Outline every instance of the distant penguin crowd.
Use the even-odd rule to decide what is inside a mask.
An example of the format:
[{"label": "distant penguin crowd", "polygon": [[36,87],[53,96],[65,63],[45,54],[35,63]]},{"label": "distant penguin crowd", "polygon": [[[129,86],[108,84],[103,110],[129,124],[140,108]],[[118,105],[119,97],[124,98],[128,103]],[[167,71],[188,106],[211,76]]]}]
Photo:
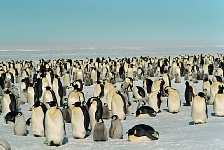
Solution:
[{"label": "distant penguin crowd", "polygon": [[[147,124],[134,124],[128,131],[124,131],[123,122],[133,116],[139,119],[143,118],[158,117],[157,113],[170,113],[175,115],[181,111],[180,107],[191,107],[191,116],[194,124],[204,124],[208,119],[208,110],[207,105],[213,105],[213,110],[216,117],[224,117],[224,54],[218,54],[215,56],[207,54],[201,55],[180,55],[176,57],[166,56],[162,58],[146,56],[126,58],[128,57],[113,59],[109,57],[95,58],[86,58],[81,60],[63,59],[48,60],[40,59],[39,61],[15,60],[0,62],[0,112],[6,124],[13,124],[13,133],[17,136],[27,136],[31,134],[36,137],[46,137],[45,143],[50,146],[60,146],[65,144],[66,130],[65,124],[71,124],[73,140],[82,139],[92,136],[94,141],[106,141],[112,139],[124,139],[126,133],[130,142],[134,142],[159,139],[159,132]],[[171,85],[185,83],[183,95]],[[27,105],[30,117],[25,119],[21,105]],[[2,139],[0,142],[0,146],[6,149],[11,149],[8,142]],[[194,85],[199,82],[203,83],[200,91],[196,91]],[[111,120],[110,127],[107,127],[104,122]],[[167,107],[162,109],[161,104],[166,102]],[[89,88],[91,93],[86,93],[87,86]],[[31,131],[27,131],[27,126],[31,126]],[[141,85],[136,85],[136,81],[140,81]]]}]

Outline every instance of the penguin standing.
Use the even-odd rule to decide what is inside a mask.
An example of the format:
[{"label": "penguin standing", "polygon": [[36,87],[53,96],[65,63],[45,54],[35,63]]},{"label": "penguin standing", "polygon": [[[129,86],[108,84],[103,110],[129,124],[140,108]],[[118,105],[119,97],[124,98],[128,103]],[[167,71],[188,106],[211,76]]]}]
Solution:
[{"label": "penguin standing", "polygon": [[124,97],[121,93],[120,91],[116,91],[116,94],[115,92],[112,98],[111,107],[112,105],[111,109],[112,107],[112,115],[116,115],[120,118],[118,119],[125,120],[126,118],[126,103]]},{"label": "penguin standing", "polygon": [[194,97],[192,104],[191,111],[191,115],[193,120],[195,124],[199,124],[206,123],[206,116],[208,119],[208,111],[206,102],[204,93],[200,92]]},{"label": "penguin standing", "polygon": [[168,95],[167,103],[168,111],[171,113],[178,113],[181,105],[180,94],[179,96],[179,91],[177,91],[177,90],[170,87],[166,87],[165,90],[165,91]]},{"label": "penguin standing", "polygon": [[58,109],[57,103],[56,101],[52,101],[47,103],[50,105],[50,108],[47,110],[45,118],[45,131],[47,142],[48,145],[53,146],[53,145],[58,146],[62,145],[63,140],[65,135],[65,126],[62,113],[60,109],[59,107]]},{"label": "penguin standing", "polygon": [[67,103],[64,103],[62,110],[62,113],[65,123],[71,123],[71,117],[70,112],[71,112],[69,108]]},{"label": "penguin standing", "polygon": [[138,142],[152,140],[158,140],[159,136],[159,132],[155,131],[151,126],[144,124],[138,124],[140,125],[136,125],[130,129],[129,129],[127,133],[128,133],[128,141],[133,142]]},{"label": "penguin standing", "polygon": [[97,83],[95,85],[93,93],[93,96],[96,97],[102,98],[104,95],[104,85],[99,81],[97,81]]},{"label": "penguin standing", "polygon": [[123,127],[121,122],[117,115],[114,115],[110,118],[112,119],[111,121],[111,125],[109,131],[109,137],[113,139],[123,139]]},{"label": "penguin standing", "polygon": [[185,90],[185,98],[186,104],[185,102],[184,106],[191,106],[191,103],[194,97],[194,92],[192,86],[191,87],[188,81],[186,81],[185,84],[186,85]]},{"label": "penguin standing", "polygon": [[155,91],[151,93],[150,93],[148,97],[148,102],[149,106],[153,108],[155,111],[156,112],[158,113],[162,111],[160,111],[161,102],[162,103],[161,99],[161,95],[160,92],[156,91]]},{"label": "penguin standing", "polygon": [[213,108],[214,111],[216,116],[221,117],[223,117],[224,115],[224,95],[223,91],[224,87],[223,86],[219,86],[219,90],[217,94],[216,93],[215,98]]},{"label": "penguin standing", "polygon": [[97,120],[102,119],[103,111],[102,104],[101,100],[97,97],[92,97],[88,99],[87,103],[88,109],[90,120],[90,125],[92,131],[94,128],[94,126]]},{"label": "penguin standing", "polygon": [[30,83],[27,89],[27,101],[30,107],[30,108],[34,105],[35,101],[39,98],[37,98],[37,93],[36,89],[35,89],[33,84],[31,83]]},{"label": "penguin standing", "polygon": [[16,102],[17,103],[14,95],[8,88],[5,92],[5,93],[2,100],[2,115],[5,116],[8,112],[15,111],[17,110],[17,106]]},{"label": "penguin standing", "polygon": [[45,126],[45,116],[47,109],[45,105],[41,102],[39,100],[37,101],[36,101],[32,108],[31,121],[31,126],[32,132],[35,137],[43,137],[45,136],[44,132]]},{"label": "penguin standing", "polygon": [[107,103],[104,103],[103,108],[103,113],[102,118],[105,119],[110,119],[111,113],[110,111]]},{"label": "penguin standing", "polygon": [[71,120],[72,128],[72,132],[73,138],[82,139],[86,137],[87,136],[87,132],[89,127],[90,120],[87,108],[85,107],[87,106],[83,106],[81,102],[76,102],[75,101],[74,106],[72,110],[72,116]]},{"label": "penguin standing", "polygon": [[53,80],[52,90],[54,91],[56,99],[57,99],[57,102],[59,106],[62,106],[63,102],[62,103],[63,95],[64,93],[62,92],[65,92],[65,96],[66,95],[66,91],[64,91],[63,90],[62,84],[59,76],[57,75],[56,74]]},{"label": "penguin standing", "polygon": [[108,136],[107,133],[108,135],[106,127],[102,119],[100,119],[98,120],[97,121],[94,127],[93,134],[93,140],[96,141],[106,141],[108,140]]},{"label": "penguin standing", "polygon": [[56,94],[52,91],[50,86],[47,86],[45,91],[44,92],[43,98],[43,102],[47,107],[48,109],[49,107],[50,106],[46,104],[48,104],[48,102],[52,101],[56,101],[57,102],[55,95]]},{"label": "penguin standing", "polygon": [[26,122],[24,116],[22,112],[18,112],[15,118],[14,133],[15,135],[22,136],[26,136],[27,134],[27,129]]},{"label": "penguin standing", "polygon": [[135,98],[137,100],[144,98],[146,95],[146,94],[143,88],[139,86],[136,86],[134,87],[132,93],[133,91],[133,98]]},{"label": "penguin standing", "polygon": [[149,94],[151,93],[151,90],[153,82],[151,79],[147,78],[144,80],[143,81],[143,87],[146,93]]}]

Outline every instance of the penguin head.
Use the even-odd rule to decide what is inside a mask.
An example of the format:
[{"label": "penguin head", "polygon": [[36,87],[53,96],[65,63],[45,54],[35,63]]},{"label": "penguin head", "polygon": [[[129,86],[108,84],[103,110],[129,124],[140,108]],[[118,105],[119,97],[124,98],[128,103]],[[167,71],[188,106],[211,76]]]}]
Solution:
[{"label": "penguin head", "polygon": [[202,98],[205,98],[205,94],[203,92],[199,92],[198,95],[199,96]]},{"label": "penguin head", "polygon": [[113,115],[111,118],[112,120],[116,120],[119,119],[117,115]]},{"label": "penguin head", "polygon": [[51,90],[51,87],[49,86],[44,87],[47,89],[45,90]]},{"label": "penguin head", "polygon": [[82,103],[80,102],[76,102],[72,105],[74,105],[74,107],[81,107],[82,105]]},{"label": "penguin head", "polygon": [[19,112],[18,111],[17,116],[22,116],[24,114],[21,112]]},{"label": "penguin head", "polygon": [[49,107],[53,107],[57,106],[57,102],[55,101],[49,101],[51,102],[46,102],[51,106]]},{"label": "penguin head", "polygon": [[136,131],[136,129],[135,131],[132,127],[131,129],[129,129],[127,133],[129,135],[127,136],[134,135],[135,135]]},{"label": "penguin head", "polygon": [[187,81],[186,80],[185,84],[188,88],[189,85],[189,82]]},{"label": "penguin head", "polygon": [[41,102],[38,100],[34,103],[33,108],[35,108],[41,106]]}]

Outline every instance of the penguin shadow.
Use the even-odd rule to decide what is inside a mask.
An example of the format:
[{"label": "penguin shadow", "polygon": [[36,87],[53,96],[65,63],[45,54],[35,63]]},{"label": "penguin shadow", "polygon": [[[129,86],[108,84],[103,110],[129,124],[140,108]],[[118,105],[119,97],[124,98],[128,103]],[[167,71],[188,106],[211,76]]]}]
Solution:
[{"label": "penguin shadow", "polygon": [[66,137],[64,137],[62,144],[62,145],[66,145],[64,144],[68,143],[68,138]]},{"label": "penguin shadow", "polygon": [[192,121],[188,123],[190,124],[188,125],[195,125],[193,121]]},{"label": "penguin shadow", "polygon": [[211,116],[216,117],[215,113],[211,113]]},{"label": "penguin shadow", "polygon": [[168,112],[170,111],[167,109],[163,109],[163,111]]}]

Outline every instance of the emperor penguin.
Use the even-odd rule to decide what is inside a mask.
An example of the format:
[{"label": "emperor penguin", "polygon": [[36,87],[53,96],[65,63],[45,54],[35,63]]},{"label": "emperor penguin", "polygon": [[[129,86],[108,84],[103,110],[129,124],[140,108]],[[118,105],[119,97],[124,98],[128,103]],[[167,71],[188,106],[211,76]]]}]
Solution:
[{"label": "emperor penguin", "polygon": [[124,88],[129,92],[131,92],[133,88],[133,78],[129,77],[128,77],[126,78],[125,79],[124,84]]},{"label": "emperor penguin", "polygon": [[148,106],[141,106],[141,107],[137,109],[136,113],[136,117],[143,118],[145,118],[147,116],[155,117],[157,113],[155,111],[152,107]]},{"label": "emperor penguin", "polygon": [[75,85],[74,86],[74,90],[71,91],[68,96],[68,105],[71,111],[74,106],[73,104],[76,102],[80,102],[78,101],[83,102],[85,101],[84,93],[81,91],[80,87],[79,89],[77,84]]},{"label": "emperor penguin", "polygon": [[68,106],[67,102],[66,102],[63,104],[62,113],[65,123],[71,123],[71,114],[70,116],[71,112],[71,111]]},{"label": "emperor penguin", "polygon": [[185,88],[185,98],[186,104],[185,102],[184,106],[191,106],[192,101],[194,97],[194,92],[192,86],[190,86],[190,84],[187,80],[185,83],[186,87]]},{"label": "emperor penguin", "polygon": [[110,118],[112,119],[111,121],[111,125],[109,129],[109,137],[113,139],[123,139],[123,127],[121,122],[117,115],[114,115]]},{"label": "emperor penguin", "polygon": [[167,102],[168,111],[171,113],[178,113],[181,105],[180,94],[179,96],[179,91],[170,87],[166,87],[165,90],[165,91],[168,95]]},{"label": "emperor penguin", "polygon": [[101,102],[100,98],[96,97],[92,97],[88,99],[87,103],[88,109],[90,120],[90,126],[92,131],[94,128],[94,126],[97,120],[102,119],[103,111],[102,104],[102,100]]},{"label": "emperor penguin", "polygon": [[220,88],[218,87],[223,85],[223,83],[215,81],[216,82],[213,82],[210,88],[211,96],[208,102],[206,102],[210,105],[213,105],[216,93],[217,93],[219,89]]},{"label": "emperor penguin", "polygon": [[34,104],[35,102],[38,98],[38,94],[36,89],[34,85],[32,84],[34,83],[30,83],[27,89],[27,101],[30,107],[31,108]]},{"label": "emperor penguin", "polygon": [[161,100],[161,93],[157,91],[153,91],[155,92],[151,92],[148,97],[148,105],[154,109],[156,113],[162,112],[161,111],[160,109],[162,101]]},{"label": "emperor penguin", "polygon": [[10,145],[6,140],[2,139],[0,139],[0,149],[3,150],[11,150],[11,146]]},{"label": "emperor penguin", "polygon": [[133,98],[135,98],[137,100],[144,98],[145,98],[146,94],[143,88],[139,86],[136,86],[134,87],[132,93],[133,91]]},{"label": "emperor penguin", "polygon": [[145,91],[147,94],[148,96],[151,92],[151,90],[153,82],[151,79],[147,78],[143,80],[143,87]]},{"label": "emperor penguin", "polygon": [[62,112],[61,111],[59,107],[58,109],[57,102],[55,101],[51,101],[47,103],[51,106],[50,107],[46,112],[45,119],[45,131],[47,143],[50,146],[58,146],[62,145],[64,139],[65,133],[66,135],[65,128],[65,124],[63,118]]},{"label": "emperor penguin", "polygon": [[105,119],[110,119],[111,113],[110,111],[107,103],[104,103],[103,108],[103,113],[102,118]]},{"label": "emperor penguin", "polygon": [[10,111],[12,112],[8,112],[5,116],[4,118],[6,123],[7,124],[15,124],[15,117],[17,116],[18,112],[14,111]]},{"label": "emperor penguin", "polygon": [[108,140],[108,136],[107,129],[104,123],[103,119],[99,119],[99,121],[98,119],[94,127],[93,134],[93,140],[96,141],[106,141]]},{"label": "emperor penguin", "polygon": [[87,131],[89,130],[89,126],[90,120],[88,111],[86,107],[87,106],[82,105],[82,103],[80,102],[76,102],[75,101],[74,106],[72,110],[72,115],[70,116],[72,116],[71,120],[72,128],[72,132],[73,138],[80,139],[82,139],[88,136]]},{"label": "emperor penguin", "polygon": [[224,115],[224,95],[223,91],[224,87],[223,86],[219,86],[219,88],[218,92],[215,96],[213,108],[214,111],[216,116],[221,117],[223,117]]},{"label": "emperor penguin", "polygon": [[71,80],[70,72],[68,71],[64,74],[63,83],[63,87],[66,89],[70,86]]},{"label": "emperor penguin", "polygon": [[16,102],[17,104],[14,94],[8,89],[7,89],[4,94],[2,101],[2,115],[4,116],[9,112],[13,111],[17,111],[17,106]]},{"label": "emperor penguin", "polygon": [[48,86],[44,88],[46,88],[45,92],[44,90],[43,102],[47,107],[48,109],[49,107],[49,105],[47,103],[51,101],[56,101],[57,102],[55,95],[56,94],[52,91],[50,86]]},{"label": "emperor penguin", "polygon": [[96,97],[102,98],[104,95],[104,86],[100,81],[96,81],[98,82],[96,83],[93,91],[93,96]]},{"label": "emperor penguin", "polygon": [[133,142],[140,142],[152,140],[158,140],[159,138],[159,132],[155,131],[151,126],[144,124],[140,124],[136,125],[130,129],[129,129],[127,133],[128,133],[128,141]]},{"label": "emperor penguin", "polygon": [[27,127],[26,122],[24,116],[22,112],[18,112],[15,118],[14,133],[15,135],[22,136],[26,136],[27,134]]},{"label": "emperor penguin", "polygon": [[204,93],[203,92],[199,92],[194,98],[192,104],[191,110],[191,114],[194,124],[201,124],[206,123],[206,118],[208,118],[208,111],[206,102]]},{"label": "emperor penguin", "polygon": [[56,99],[57,99],[57,103],[60,105],[58,106],[62,106],[63,102],[62,101],[64,93],[62,92],[65,92],[65,96],[66,95],[66,91],[64,91],[63,90],[62,83],[59,76],[57,75],[56,74],[53,80],[52,90],[54,91]]},{"label": "emperor penguin", "polygon": [[125,99],[121,92],[119,91],[120,90],[116,91],[112,97],[111,107],[112,111],[112,115],[116,115],[120,118],[118,119],[125,120],[126,118],[126,104]]},{"label": "emperor penguin", "polygon": [[204,77],[203,84],[202,88],[205,93],[206,101],[207,103],[209,100],[211,95],[211,91],[210,93],[212,83],[210,79],[207,77],[205,79]]},{"label": "emperor penguin", "polygon": [[47,108],[43,103],[38,100],[39,101],[36,101],[32,108],[31,121],[31,128],[32,132],[35,137],[44,137],[45,135],[45,116],[47,109]]}]

